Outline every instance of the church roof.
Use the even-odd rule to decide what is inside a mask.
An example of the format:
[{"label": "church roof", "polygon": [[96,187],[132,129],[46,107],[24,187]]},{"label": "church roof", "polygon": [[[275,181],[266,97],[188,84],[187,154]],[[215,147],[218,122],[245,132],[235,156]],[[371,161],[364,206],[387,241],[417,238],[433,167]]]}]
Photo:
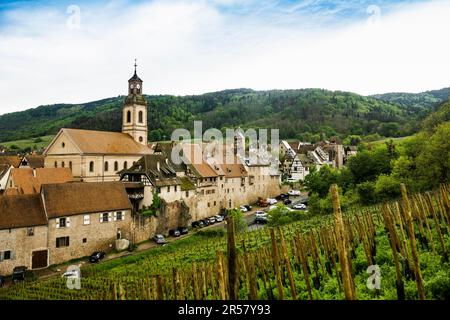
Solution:
[{"label": "church roof", "polygon": [[133,76],[133,77],[128,80],[129,82],[134,81],[138,81],[143,82],[142,79],[140,79],[137,75],[136,70]]},{"label": "church roof", "polygon": [[[74,129],[63,128],[59,133],[65,133],[79,149],[81,153],[86,154],[148,154],[152,152],[148,147],[140,144],[133,139],[129,134],[117,132],[112,132]],[[45,152],[46,153],[52,145],[52,142]],[[55,141],[60,134],[53,140]]]}]

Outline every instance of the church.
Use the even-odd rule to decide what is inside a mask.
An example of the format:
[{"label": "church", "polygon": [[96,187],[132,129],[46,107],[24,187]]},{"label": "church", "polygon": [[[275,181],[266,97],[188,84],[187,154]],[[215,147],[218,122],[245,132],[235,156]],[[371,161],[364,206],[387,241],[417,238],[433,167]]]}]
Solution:
[{"label": "church", "polygon": [[134,75],[128,81],[128,94],[124,102],[123,109],[122,132],[111,132],[62,128],[55,137],[44,152],[46,168],[69,168],[72,172],[73,176],[76,181],[92,182],[113,181],[120,179],[116,172],[129,168],[143,156],[152,152],[148,145],[147,102],[143,94],[142,86],[143,82],[138,76],[135,63]]}]

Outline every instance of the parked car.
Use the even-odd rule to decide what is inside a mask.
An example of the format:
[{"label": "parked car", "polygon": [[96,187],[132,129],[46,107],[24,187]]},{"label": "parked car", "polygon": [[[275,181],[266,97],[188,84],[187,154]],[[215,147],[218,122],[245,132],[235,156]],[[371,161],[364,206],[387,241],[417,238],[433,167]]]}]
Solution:
[{"label": "parked car", "polygon": [[156,234],[153,238],[153,239],[157,244],[161,244],[162,245],[167,243],[167,242],[162,234]]},{"label": "parked car", "polygon": [[279,200],[283,200],[288,198],[290,196],[287,194],[281,194],[275,197],[277,198],[274,199]]},{"label": "parked car", "polygon": [[217,222],[222,222],[224,219],[225,218],[221,215],[216,215],[215,217]]},{"label": "parked car", "polygon": [[291,183],[293,183],[297,181],[296,179],[292,178],[288,178],[287,177],[286,182]]},{"label": "parked car", "polygon": [[247,204],[248,205],[244,205],[244,207],[248,210],[246,211],[251,211],[252,210],[252,206],[251,206]]},{"label": "parked car", "polygon": [[76,270],[72,270],[64,272],[61,276],[63,278],[80,278],[80,272]]},{"label": "parked car", "polygon": [[204,226],[207,226],[211,224],[209,221],[209,219],[204,219],[200,221],[202,222]]},{"label": "parked car", "polygon": [[289,195],[294,196],[300,196],[300,194],[301,194],[299,190],[290,190],[288,193]]},{"label": "parked car", "polygon": [[243,212],[247,212],[249,210],[244,206],[240,206],[240,210]]},{"label": "parked car", "polygon": [[301,203],[299,204],[295,204],[292,208],[296,210],[304,210],[306,209],[306,205]]},{"label": "parked car", "polygon": [[258,223],[264,224],[268,222],[268,214],[265,212],[260,211],[256,213],[254,222],[258,224],[260,224]]},{"label": "parked car", "polygon": [[105,256],[105,252],[95,251],[97,252],[92,253],[89,259],[90,262],[92,263],[96,263],[103,259]]},{"label": "parked car", "polygon": [[292,200],[288,199],[286,199],[283,201],[284,205],[288,205],[292,204]]},{"label": "parked car", "polygon": [[278,201],[277,200],[272,198],[268,198],[267,200],[269,205],[273,205],[277,203]]},{"label": "parked car", "polygon": [[3,287],[4,286],[6,282],[5,277],[0,275],[0,287]]},{"label": "parked car", "polygon": [[194,221],[191,223],[191,227],[194,228],[199,228],[200,226],[200,222],[198,221]]},{"label": "parked car", "polygon": [[13,271],[12,279],[14,283],[22,281],[24,281],[26,276],[26,271],[27,267],[23,266],[18,266],[14,268]]},{"label": "parked car", "polygon": [[188,234],[189,231],[187,227],[179,227],[178,230],[182,236],[183,235]]},{"label": "parked car", "polygon": [[258,205],[261,207],[267,207],[269,204],[266,198],[263,198],[259,197],[258,200]]},{"label": "parked car", "polygon": [[213,215],[213,217],[209,217],[208,220],[210,224],[212,224],[216,223],[216,219]]},{"label": "parked car", "polygon": [[180,231],[177,229],[172,229],[170,230],[169,231],[169,236],[178,237],[181,235]]}]

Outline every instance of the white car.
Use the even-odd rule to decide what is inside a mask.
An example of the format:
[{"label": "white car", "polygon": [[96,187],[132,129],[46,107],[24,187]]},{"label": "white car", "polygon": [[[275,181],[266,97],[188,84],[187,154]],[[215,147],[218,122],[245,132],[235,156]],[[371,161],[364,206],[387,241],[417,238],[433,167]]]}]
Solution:
[{"label": "white car", "polygon": [[300,191],[298,190],[290,190],[288,193],[289,195],[294,196],[300,196]]},{"label": "white car", "polygon": [[273,205],[277,203],[277,200],[272,198],[268,198],[267,201],[269,204],[269,205]]},{"label": "white car", "polygon": [[267,217],[267,213],[263,211],[258,211],[255,213],[255,217]]},{"label": "white car", "polygon": [[222,222],[224,218],[222,218],[224,217],[220,215],[216,215],[214,216],[217,222]]},{"label": "white car", "polygon": [[269,211],[277,208],[277,206],[273,205],[269,207]]},{"label": "white car", "polygon": [[248,211],[246,207],[244,206],[240,206],[240,210],[243,212],[247,212]]},{"label": "white car", "polygon": [[298,210],[302,210],[306,209],[306,205],[301,203],[300,204],[296,204],[292,206],[292,208]]}]

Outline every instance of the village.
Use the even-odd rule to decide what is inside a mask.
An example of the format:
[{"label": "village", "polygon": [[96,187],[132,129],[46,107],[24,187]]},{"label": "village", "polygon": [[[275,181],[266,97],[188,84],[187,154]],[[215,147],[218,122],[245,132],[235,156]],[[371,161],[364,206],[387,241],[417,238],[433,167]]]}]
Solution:
[{"label": "village", "polygon": [[[62,128],[42,154],[35,153],[22,155],[0,152],[0,275],[10,275],[16,267],[38,270],[90,255],[94,252],[105,252],[125,250],[131,245],[148,241],[156,235],[166,235],[173,231],[198,226],[200,221],[223,214],[229,209],[236,208],[277,197],[291,190],[292,184],[304,180],[311,170],[327,165],[341,169],[349,157],[356,154],[356,147],[344,147],[338,139],[313,143],[283,141],[279,142],[279,156],[275,158],[276,170],[273,170],[272,152],[253,150],[256,161],[252,161],[244,154],[237,151],[244,149],[246,137],[242,130],[237,130],[233,140],[218,144],[203,142],[168,142],[148,143],[147,102],[142,92],[143,81],[137,76],[136,65],[134,75],[128,82],[128,94],[123,105],[122,132],[111,132]],[[173,159],[174,148],[181,154],[183,161],[179,163]]]}]

